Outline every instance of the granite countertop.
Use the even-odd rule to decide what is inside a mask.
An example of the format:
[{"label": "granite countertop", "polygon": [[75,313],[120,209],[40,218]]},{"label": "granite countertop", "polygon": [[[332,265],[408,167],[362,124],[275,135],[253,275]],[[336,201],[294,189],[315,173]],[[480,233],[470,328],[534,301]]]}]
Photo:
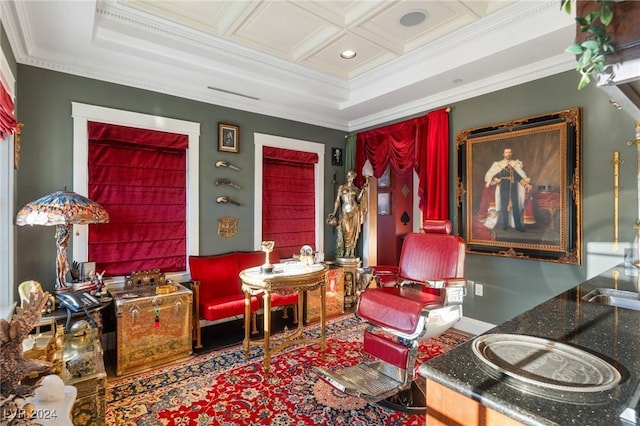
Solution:
[{"label": "granite countertop", "polygon": [[487,374],[472,349],[473,339],[421,365],[419,369],[420,375],[473,399],[526,425],[621,425],[619,416],[626,407],[640,381],[640,311],[620,308],[583,301],[582,297],[595,288],[612,288],[637,292],[637,276],[625,276],[624,267],[620,266],[612,269],[577,286],[488,331],[484,335],[496,333],[520,334],[553,340],[579,348],[598,356],[617,368],[622,377],[620,383],[610,391],[599,394],[595,400],[571,403],[536,396],[517,389]]}]

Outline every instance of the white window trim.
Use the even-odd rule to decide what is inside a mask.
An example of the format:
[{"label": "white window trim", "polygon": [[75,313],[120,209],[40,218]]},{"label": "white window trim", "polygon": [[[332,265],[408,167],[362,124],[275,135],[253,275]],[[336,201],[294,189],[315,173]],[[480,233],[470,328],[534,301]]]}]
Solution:
[{"label": "white window trim", "polygon": [[[89,121],[188,135],[187,164],[187,255],[197,255],[199,251],[199,151],[200,123],[178,120],[160,116],[150,115],[73,102],[72,103],[73,131],[73,190],[79,194],[87,196],[88,192],[88,125]],[[88,225],[74,225],[73,240],[73,260],[80,262],[88,261]],[[184,281],[188,279],[188,271],[179,271],[175,274],[167,274],[167,277],[179,281]],[[123,281],[123,276],[111,281],[119,283]]]},{"label": "white window trim", "polygon": [[254,199],[254,250],[261,250],[262,234],[262,218],[263,148],[264,146],[293,150],[318,154],[318,163],[314,164],[315,196],[316,211],[315,224],[315,249],[320,253],[324,253],[324,234],[323,230],[324,194],[324,181],[323,176],[324,166],[325,146],[324,144],[276,136],[258,133],[254,133],[255,154]]},{"label": "white window trim", "polygon": [[[15,141],[13,135],[9,135],[4,138],[0,137],[0,190],[0,259],[6,259],[4,267],[0,267],[0,318],[7,319],[3,307],[11,307],[14,301],[14,280],[15,273],[14,269],[15,261],[14,221],[15,191],[14,146]],[[15,80],[3,51],[0,48],[0,82],[15,103]]]}]

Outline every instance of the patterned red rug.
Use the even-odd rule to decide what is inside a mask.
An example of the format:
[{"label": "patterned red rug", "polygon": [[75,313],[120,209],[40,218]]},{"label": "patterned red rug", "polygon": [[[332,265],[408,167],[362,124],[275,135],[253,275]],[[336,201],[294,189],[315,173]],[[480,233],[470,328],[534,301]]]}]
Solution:
[{"label": "patterned red rug", "polygon": [[[424,425],[425,416],[402,413],[343,394],[321,380],[311,371],[313,366],[325,366],[332,369],[356,365],[360,359],[364,325],[353,315],[347,315],[327,321],[327,350],[324,356],[317,345],[294,346],[272,357],[270,378],[264,379],[262,365],[262,350],[256,347],[251,348],[249,360],[245,360],[241,345],[192,357],[186,360],[142,373],[108,381],[106,393],[106,425],[235,425],[371,425]],[[438,337],[424,341],[420,347],[419,364],[452,348],[470,338],[454,331],[449,331]],[[309,337],[318,335],[318,324],[304,328]]]}]

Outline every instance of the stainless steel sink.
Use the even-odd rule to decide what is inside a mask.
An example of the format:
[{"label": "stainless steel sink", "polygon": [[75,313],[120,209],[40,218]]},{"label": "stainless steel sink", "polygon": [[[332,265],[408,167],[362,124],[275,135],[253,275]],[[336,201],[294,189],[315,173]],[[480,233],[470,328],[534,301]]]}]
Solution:
[{"label": "stainless steel sink", "polygon": [[620,290],[607,288],[597,288],[582,297],[582,300],[589,302],[613,306],[635,310],[640,310],[640,293]]}]

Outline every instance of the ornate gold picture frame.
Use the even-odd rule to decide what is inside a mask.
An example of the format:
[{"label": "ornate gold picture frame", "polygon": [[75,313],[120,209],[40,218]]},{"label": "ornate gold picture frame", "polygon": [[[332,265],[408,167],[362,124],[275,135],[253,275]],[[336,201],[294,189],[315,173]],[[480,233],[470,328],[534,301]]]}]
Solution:
[{"label": "ornate gold picture frame", "polygon": [[467,241],[467,252],[471,253],[582,265],[581,149],[581,108],[573,108],[566,110],[460,131],[456,137],[458,170],[457,187],[458,232]]},{"label": "ornate gold picture frame", "polygon": [[239,153],[239,126],[228,124],[222,123],[218,123],[219,135],[218,150],[224,152],[228,152]]}]

